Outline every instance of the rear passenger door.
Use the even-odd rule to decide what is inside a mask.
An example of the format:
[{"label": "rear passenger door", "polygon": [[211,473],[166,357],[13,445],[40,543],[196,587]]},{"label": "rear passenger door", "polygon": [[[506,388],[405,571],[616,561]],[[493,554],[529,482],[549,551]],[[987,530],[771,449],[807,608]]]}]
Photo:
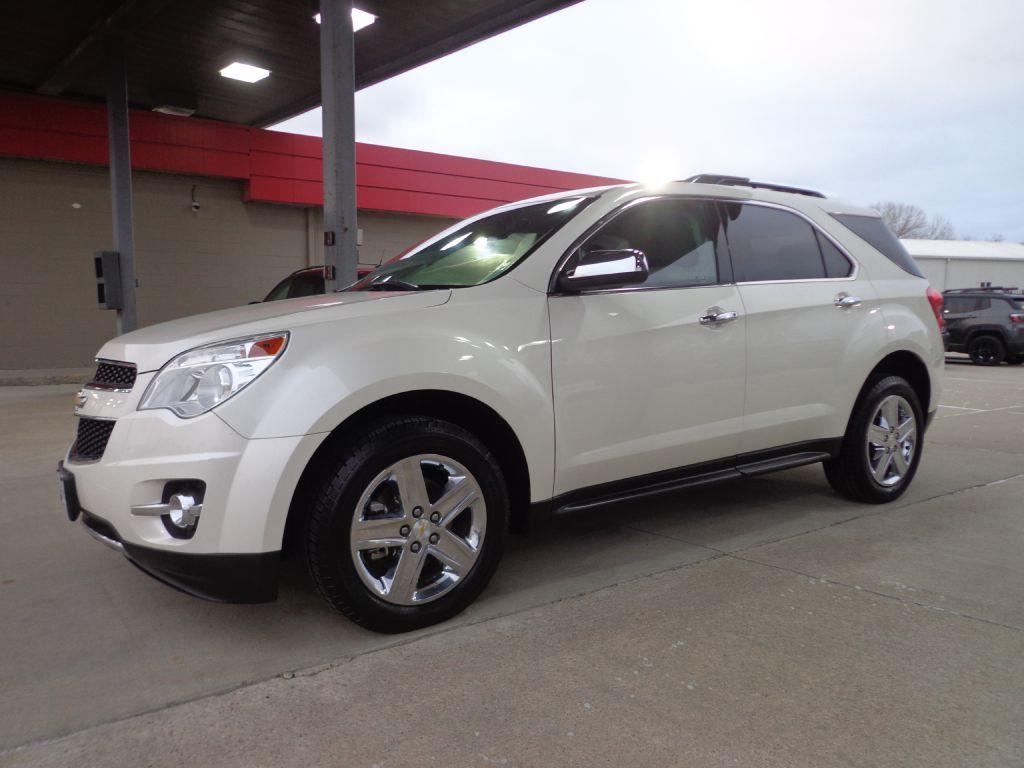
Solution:
[{"label": "rear passenger door", "polygon": [[789,209],[759,203],[723,203],[727,242],[747,321],[747,373],[744,425],[740,451],[745,453],[843,436],[852,403],[850,392],[856,392],[861,384],[850,379],[861,376],[865,361],[855,342],[866,326],[873,327],[875,349],[886,334],[879,315],[868,318],[876,295],[872,286],[836,243],[804,217]]}]

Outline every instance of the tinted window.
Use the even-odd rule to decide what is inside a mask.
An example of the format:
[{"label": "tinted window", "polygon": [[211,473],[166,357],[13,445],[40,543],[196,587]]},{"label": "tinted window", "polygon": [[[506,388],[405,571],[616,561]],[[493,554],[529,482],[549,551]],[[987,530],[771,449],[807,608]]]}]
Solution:
[{"label": "tinted window", "polygon": [[918,266],[913,260],[902,244],[885,224],[881,218],[847,214],[832,214],[835,218],[906,272],[918,277],[925,277]]},{"label": "tinted window", "polygon": [[828,238],[820,232],[816,231],[819,246],[821,250],[827,277],[832,278],[840,278],[850,276],[853,267],[850,262]]},{"label": "tinted window", "polygon": [[991,308],[991,299],[987,297],[970,297],[972,296],[948,297],[944,297],[944,307],[951,313],[962,313],[983,311]]},{"label": "tinted window", "polygon": [[292,275],[280,282],[267,296],[263,301],[267,301],[323,294],[325,291],[325,284],[322,271],[318,270],[314,272],[303,272]]},{"label": "tinted window", "polygon": [[709,202],[675,199],[663,199],[641,203],[626,209],[587,240],[580,251],[638,249],[646,253],[650,274],[643,286],[660,288],[711,285],[718,282],[718,271],[716,258],[716,241],[720,233],[719,219],[715,205]]},{"label": "tinted window", "polygon": [[726,226],[727,238],[737,281],[823,279],[826,275],[821,251],[813,228],[797,215],[780,210],[756,205],[728,204],[729,217]]},{"label": "tinted window", "polygon": [[971,300],[963,297],[954,297],[946,296],[944,299],[944,312],[951,314],[958,314],[970,311]]}]

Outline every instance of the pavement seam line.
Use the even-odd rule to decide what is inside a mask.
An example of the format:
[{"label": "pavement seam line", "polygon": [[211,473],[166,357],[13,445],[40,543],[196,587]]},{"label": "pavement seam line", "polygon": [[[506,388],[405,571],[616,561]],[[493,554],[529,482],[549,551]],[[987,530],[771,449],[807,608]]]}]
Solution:
[{"label": "pavement seam line", "polygon": [[[758,543],[733,551],[723,550],[665,534],[627,526],[633,530],[649,533],[696,547],[707,549],[717,553],[719,557],[726,557],[756,565],[773,569],[887,599],[907,605],[913,605],[929,610],[1018,632],[1024,632],[1024,627],[1007,624],[940,606],[882,592],[822,576],[818,576],[796,569],[743,556],[754,549],[779,543],[822,531],[854,521],[882,515],[890,511],[909,509],[920,504],[955,495],[1024,478],[1023,472],[1011,476],[973,485],[892,508],[883,507],[877,511],[854,516],[802,532]],[[701,562],[711,562],[715,557]]]},{"label": "pavement seam line", "polygon": [[[454,626],[439,625],[436,631],[427,630],[420,634],[386,645],[319,664],[278,673],[265,677],[245,681],[217,690],[179,699],[154,707],[101,721],[77,730],[69,731],[0,749],[0,758],[33,748],[50,745],[102,727],[113,725],[200,701],[227,696],[241,690],[280,679],[287,680],[312,677],[343,666],[358,659],[409,645],[419,641],[519,615],[535,609],[547,608],[571,600],[596,594],[608,590],[664,574],[702,565],[720,559],[726,554],[709,547],[693,545],[697,548],[715,553],[701,559],[676,565],[654,572],[635,575],[606,585],[565,595],[552,600],[489,616],[485,616]],[[607,530],[623,529],[618,526]]]},{"label": "pavement seam line", "polygon": [[633,526],[622,526],[623,528],[658,536],[726,555],[746,552],[756,548],[786,541],[842,525],[854,521],[882,515],[894,510],[910,509],[915,506],[965,492],[1024,478],[1024,473],[1018,473],[1007,477],[968,486],[894,507],[886,505],[876,505],[875,510],[853,515],[815,528],[763,541],[735,550],[725,550],[662,533]]},{"label": "pavement seam line", "polygon": [[[484,617],[451,627],[443,627],[390,644],[320,664],[246,681],[218,690],[176,700],[162,705],[90,725],[84,728],[0,749],[0,758],[28,749],[58,742],[95,729],[163,711],[195,702],[229,695],[238,691],[277,679],[290,679],[312,677],[352,662],[356,659],[397,648],[426,639],[557,604],[654,577],[711,562],[726,557],[846,587],[852,590],[889,598],[905,604],[914,604],[927,609],[1018,631],[1024,629],[932,606],[810,575],[795,570],[750,559],[739,555],[755,548],[785,541],[838,526],[848,522],[884,514],[891,509],[884,507],[876,511],[854,516],[806,531],[755,544],[732,552],[633,526],[612,526],[610,530],[629,530],[675,541],[712,553],[709,557],[630,577],[592,589],[568,594],[553,600],[502,613]],[[1024,477],[1024,472],[1007,477],[976,484],[922,499],[894,509],[905,509],[934,500]]]},{"label": "pavement seam line", "polygon": [[737,560],[791,574],[805,577],[812,580],[845,588],[858,592],[895,601],[905,605],[914,605],[931,611],[1010,630],[1016,632],[1024,632],[1024,627],[1007,624],[951,609],[883,592],[870,588],[852,584],[825,576],[818,576],[793,568],[773,563],[769,563],[735,554],[726,555]]}]

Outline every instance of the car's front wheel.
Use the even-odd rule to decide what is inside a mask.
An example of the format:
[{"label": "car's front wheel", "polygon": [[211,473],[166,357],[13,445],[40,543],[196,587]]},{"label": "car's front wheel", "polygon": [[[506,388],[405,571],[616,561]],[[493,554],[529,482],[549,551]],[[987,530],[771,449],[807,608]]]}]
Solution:
[{"label": "car's front wheel", "polygon": [[835,491],[852,500],[869,503],[884,503],[896,499],[907,489],[915,474],[921,458],[924,420],[917,394],[905,379],[895,376],[887,376],[874,383],[862,396],[855,407],[838,457],[824,463],[826,477]]},{"label": "car's front wheel", "polygon": [[314,585],[331,605],[359,624],[378,631],[397,632],[410,630],[449,619],[470,604],[489,582],[502,553],[508,513],[508,496],[500,467],[485,446],[466,430],[443,420],[415,416],[396,419],[373,428],[325,474],[311,511],[305,535],[306,559]]}]

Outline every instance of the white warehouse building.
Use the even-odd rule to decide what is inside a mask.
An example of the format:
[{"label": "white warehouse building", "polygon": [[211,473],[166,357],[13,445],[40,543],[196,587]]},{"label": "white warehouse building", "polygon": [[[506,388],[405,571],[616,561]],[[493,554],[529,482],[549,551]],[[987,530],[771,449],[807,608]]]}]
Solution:
[{"label": "white warehouse building", "polygon": [[941,292],[948,289],[977,287],[985,283],[995,286],[1008,286],[1024,288],[1024,244],[1003,242],[902,239],[902,243],[934,287]]}]

